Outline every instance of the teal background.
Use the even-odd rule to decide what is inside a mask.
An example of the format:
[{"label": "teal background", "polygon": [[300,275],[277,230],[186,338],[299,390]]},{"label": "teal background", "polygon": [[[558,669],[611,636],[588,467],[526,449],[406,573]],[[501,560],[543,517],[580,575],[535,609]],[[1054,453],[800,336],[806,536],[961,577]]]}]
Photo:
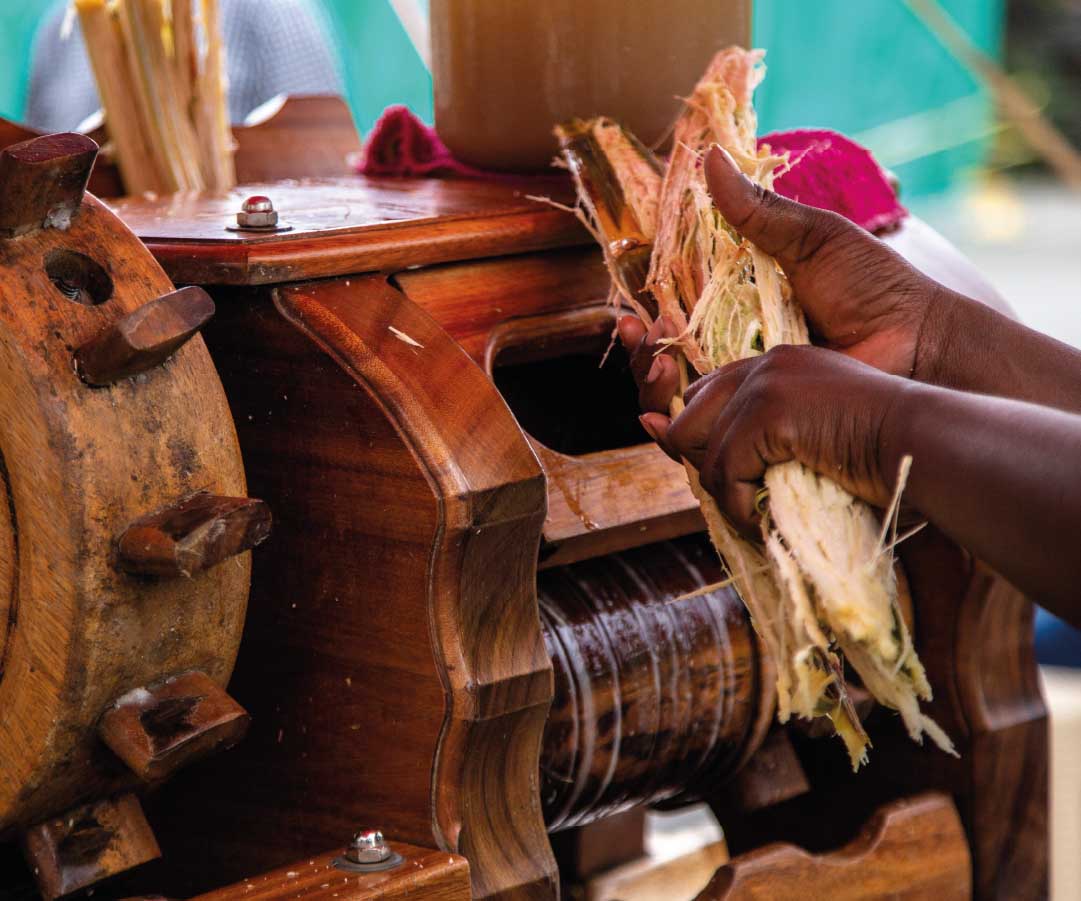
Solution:
[{"label": "teal background", "polygon": [[25,106],[26,87],[33,36],[39,22],[46,12],[58,4],[58,0],[0,0],[3,6],[0,10],[0,116],[18,121],[22,117]]},{"label": "teal background", "polygon": [[[835,128],[865,141],[886,165],[896,169],[909,196],[939,191],[981,163],[992,125],[992,108],[971,76],[930,35],[899,0],[758,0],[755,7],[754,44],[768,48],[769,73],[757,100],[762,131],[803,126]],[[365,132],[388,103],[405,103],[430,122],[432,114],[431,79],[386,0],[314,0],[321,5],[341,63],[346,92],[359,128]],[[0,115],[18,120],[23,114],[31,44],[35,27],[48,10],[64,0],[20,0],[0,10]],[[943,4],[983,48],[997,55],[1001,43],[1004,0],[943,0]]]}]

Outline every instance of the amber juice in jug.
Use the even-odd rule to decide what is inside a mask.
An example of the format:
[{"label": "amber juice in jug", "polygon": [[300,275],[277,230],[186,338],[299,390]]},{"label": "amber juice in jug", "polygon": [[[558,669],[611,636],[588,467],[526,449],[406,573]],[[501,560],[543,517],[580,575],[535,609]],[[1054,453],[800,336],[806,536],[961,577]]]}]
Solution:
[{"label": "amber juice in jug", "polygon": [[436,126],[442,139],[460,160],[485,168],[528,171],[546,169],[557,150],[551,128],[567,118],[607,114],[630,128],[647,144],[663,142],[679,109],[679,97],[688,95],[714,52],[733,43],[748,46],[750,37],[751,0],[431,0],[431,17]]}]

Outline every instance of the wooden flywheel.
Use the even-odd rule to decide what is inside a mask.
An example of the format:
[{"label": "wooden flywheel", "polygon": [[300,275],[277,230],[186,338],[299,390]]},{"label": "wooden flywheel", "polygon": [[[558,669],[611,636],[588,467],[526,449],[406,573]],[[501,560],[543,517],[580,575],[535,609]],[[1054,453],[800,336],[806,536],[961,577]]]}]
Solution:
[{"label": "wooden flywheel", "polygon": [[250,548],[268,534],[271,519],[264,503],[245,498],[245,478],[231,413],[198,329],[213,314],[213,304],[201,288],[178,291],[136,237],[101,203],[84,192],[98,146],[81,135],[54,135],[15,145],[0,153],[0,841],[20,839],[43,896],[53,899],[158,855],[157,847],[132,791],[162,778],[191,759],[240,739],[249,717],[223,690],[236,657],[249,589]]}]

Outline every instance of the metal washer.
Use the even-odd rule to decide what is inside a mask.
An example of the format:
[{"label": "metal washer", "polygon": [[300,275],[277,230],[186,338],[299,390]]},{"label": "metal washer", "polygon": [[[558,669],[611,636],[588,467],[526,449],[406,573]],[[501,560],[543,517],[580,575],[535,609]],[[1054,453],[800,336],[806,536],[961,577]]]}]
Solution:
[{"label": "metal washer", "polygon": [[342,856],[336,857],[333,861],[333,866],[340,870],[357,873],[370,873],[384,871],[398,867],[404,862],[404,858],[398,852],[392,852],[390,857],[377,863],[366,864],[353,862]]},{"label": "metal washer", "polygon": [[236,225],[226,225],[226,230],[233,232],[256,234],[273,234],[287,232],[293,230],[293,226],[289,225],[281,225],[270,227],[247,227]]}]

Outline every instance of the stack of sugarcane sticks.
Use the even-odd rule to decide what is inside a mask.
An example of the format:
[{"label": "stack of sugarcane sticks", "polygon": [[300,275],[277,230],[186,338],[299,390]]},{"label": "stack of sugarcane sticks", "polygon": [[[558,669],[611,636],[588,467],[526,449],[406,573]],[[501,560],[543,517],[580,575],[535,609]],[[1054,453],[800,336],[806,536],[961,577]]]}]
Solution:
[{"label": "stack of sugarcane sticks", "polygon": [[74,0],[106,115],[106,121],[114,153],[128,193],[167,193],[192,190],[225,190],[235,185],[234,147],[227,109],[223,51],[216,0]]}]

